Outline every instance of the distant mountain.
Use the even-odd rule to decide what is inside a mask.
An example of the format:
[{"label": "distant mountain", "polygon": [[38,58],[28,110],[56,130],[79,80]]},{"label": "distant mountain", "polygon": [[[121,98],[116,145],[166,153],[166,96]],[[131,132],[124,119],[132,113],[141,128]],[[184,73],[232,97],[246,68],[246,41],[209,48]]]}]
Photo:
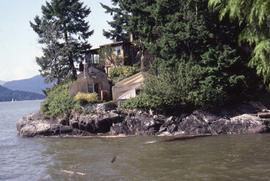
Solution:
[{"label": "distant mountain", "polygon": [[30,92],[20,91],[14,91],[9,89],[2,86],[0,86],[0,102],[6,101],[10,101],[15,100],[15,101],[28,100],[33,100],[44,99],[44,95],[39,94]]},{"label": "distant mountain", "polygon": [[44,94],[43,93],[42,89],[43,90],[47,88],[52,87],[53,84],[51,83],[52,84],[45,83],[45,79],[41,76],[39,75],[32,77],[33,78],[18,80],[10,81],[3,84],[3,86],[9,89],[14,90],[18,90],[23,91],[32,92],[40,94]]},{"label": "distant mountain", "polygon": [[6,82],[5,81],[1,81],[0,79],[0,85],[2,85]]}]

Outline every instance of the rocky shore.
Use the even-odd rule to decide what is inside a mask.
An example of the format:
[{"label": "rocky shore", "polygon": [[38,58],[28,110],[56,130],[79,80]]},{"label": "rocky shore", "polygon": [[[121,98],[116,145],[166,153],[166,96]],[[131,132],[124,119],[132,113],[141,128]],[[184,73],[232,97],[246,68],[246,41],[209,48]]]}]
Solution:
[{"label": "rocky shore", "polygon": [[191,113],[183,113],[176,116],[167,116],[160,114],[155,114],[139,110],[125,111],[118,111],[114,108],[107,108],[103,104],[100,105],[89,113],[80,113],[74,112],[64,118],[50,119],[46,118],[40,113],[35,113],[25,116],[19,120],[16,125],[18,134],[23,137],[46,136],[106,136],[129,135],[145,135],[168,136],[185,136],[231,134],[265,133],[270,131],[270,112],[263,104],[256,102],[251,102],[243,104],[220,109],[214,112],[210,112],[202,110],[196,110]]}]

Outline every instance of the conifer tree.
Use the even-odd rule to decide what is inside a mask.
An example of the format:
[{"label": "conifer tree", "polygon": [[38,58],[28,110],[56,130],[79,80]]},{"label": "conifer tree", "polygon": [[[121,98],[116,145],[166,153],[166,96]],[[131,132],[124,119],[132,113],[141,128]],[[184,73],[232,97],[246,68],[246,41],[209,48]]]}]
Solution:
[{"label": "conifer tree", "polygon": [[265,81],[269,86],[270,82],[270,22],[270,0],[222,0],[224,1],[216,0],[209,0],[210,7],[213,7],[220,12],[220,18],[223,19],[228,16],[232,19],[236,19],[239,21],[239,25],[245,27],[240,36],[239,37],[239,42],[248,42],[253,48],[253,54],[250,60],[250,65],[256,68],[258,74],[262,75]]},{"label": "conifer tree", "polygon": [[39,42],[42,46],[43,51],[43,55],[37,58],[36,60],[41,69],[40,70],[41,74],[49,81],[53,81],[55,80],[59,83],[68,78],[75,79],[77,78],[77,74],[76,63],[79,63],[83,59],[85,52],[89,51],[91,47],[87,41],[94,32],[89,30],[89,25],[85,18],[91,13],[90,9],[83,4],[80,0],[52,0],[41,7],[42,11],[42,16],[36,16],[33,22],[30,22],[31,27],[39,35]]},{"label": "conifer tree", "polygon": [[101,6],[105,9],[105,12],[109,14],[113,17],[113,21],[108,22],[108,23],[111,27],[111,29],[109,30],[103,30],[103,33],[106,38],[117,41],[127,41],[128,39],[128,33],[126,32],[124,27],[127,26],[129,16],[126,11],[118,7],[118,1],[120,0],[112,0],[113,7],[110,7],[102,3],[101,2]]},{"label": "conifer tree", "polygon": [[[219,22],[218,13],[208,8],[208,0],[187,0],[183,1],[175,0],[117,0],[117,12],[112,8],[110,9],[112,13],[125,12],[127,20],[125,25],[117,24],[126,32],[132,32],[135,36],[136,40],[140,41],[145,48],[156,57],[156,64],[152,67],[153,73],[160,76],[153,76],[152,83],[145,85],[144,92],[149,102],[155,102],[153,107],[158,106],[182,104],[182,103],[203,106],[207,104],[215,105],[216,104],[221,105],[228,101],[239,99],[246,95],[244,92],[249,89],[248,78],[254,79],[253,74],[248,75],[251,71],[246,67],[246,59],[249,53],[242,50],[243,48],[239,46],[236,38],[242,30],[243,26],[238,26],[226,19]],[[114,19],[114,23],[119,22]],[[182,73],[184,69],[187,73]],[[189,87],[185,84],[191,84]],[[181,94],[186,92],[188,94]]]}]

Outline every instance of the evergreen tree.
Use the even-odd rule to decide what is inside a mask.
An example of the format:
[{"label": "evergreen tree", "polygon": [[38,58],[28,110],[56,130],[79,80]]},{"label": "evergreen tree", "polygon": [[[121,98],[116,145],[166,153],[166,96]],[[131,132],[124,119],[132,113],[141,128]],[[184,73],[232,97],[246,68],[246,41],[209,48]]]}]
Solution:
[{"label": "evergreen tree", "polygon": [[[219,14],[208,8],[208,0],[188,0],[184,1],[174,0],[151,0],[147,1],[141,0],[119,0],[116,5],[123,12],[127,12],[127,23],[124,27],[119,24],[126,32],[132,32],[135,36],[137,41],[141,42],[143,46],[155,56],[157,61],[152,68],[152,73],[160,76],[153,76],[150,81],[146,81],[143,100],[147,102],[155,101],[151,107],[183,104],[187,104],[195,106],[214,105],[221,105],[232,100],[236,101],[244,97],[249,87],[248,78],[254,79],[254,77],[248,75],[251,71],[246,65],[249,51],[242,51],[246,48],[238,45],[237,39],[244,26],[237,26],[236,22],[231,22],[227,19],[219,20]],[[239,92],[244,93],[239,95]]]},{"label": "evergreen tree", "polygon": [[221,19],[227,18],[227,14],[231,19],[237,19],[240,26],[244,26],[245,28],[239,37],[240,42],[248,42],[253,48],[253,53],[252,57],[250,61],[250,65],[256,67],[257,73],[263,76],[266,83],[269,84],[270,82],[270,23],[269,25],[270,19],[270,0],[222,0],[224,1],[216,0],[209,0],[210,6],[220,11],[220,15]]},{"label": "evergreen tree", "polygon": [[129,16],[127,13],[127,11],[120,9],[122,8],[117,7],[118,5],[118,1],[120,0],[112,0],[113,7],[110,7],[106,5],[101,3],[101,5],[105,10],[105,12],[113,16],[113,21],[107,23],[111,26],[112,29],[108,30],[103,30],[103,33],[106,38],[117,41],[127,41],[129,37],[128,33],[126,32],[124,28],[127,24],[127,23]]},{"label": "evergreen tree", "polygon": [[[159,58],[166,60],[180,58],[182,56],[190,56],[199,59],[201,54],[207,50],[208,46],[216,46],[221,41],[226,44],[236,44],[234,36],[240,32],[234,27],[228,26],[228,21],[218,22],[217,14],[208,10],[208,0],[189,0],[185,1],[171,0],[172,1],[164,0],[148,0],[150,1],[138,0],[134,1],[130,0],[114,1],[114,5],[117,6],[112,8],[106,6],[107,12],[112,13],[115,15],[112,22],[109,22],[111,26],[113,24],[111,32],[118,32],[117,35],[119,36],[123,35],[123,32],[128,32],[132,33],[140,46],[145,48]],[[117,17],[125,18],[125,24],[122,24]]]},{"label": "evergreen tree", "polygon": [[75,79],[77,78],[76,64],[83,60],[85,52],[89,51],[91,47],[87,41],[89,37],[93,34],[93,31],[90,31],[88,22],[84,19],[91,13],[90,9],[83,4],[80,0],[51,0],[51,2],[46,2],[46,4],[42,6],[42,16],[36,16],[33,22],[29,22],[34,31],[38,34],[39,38],[39,42],[43,47],[43,55],[37,58],[37,64],[41,67],[40,71],[43,76],[45,76],[48,81],[52,81],[55,80],[59,83],[68,78]]}]

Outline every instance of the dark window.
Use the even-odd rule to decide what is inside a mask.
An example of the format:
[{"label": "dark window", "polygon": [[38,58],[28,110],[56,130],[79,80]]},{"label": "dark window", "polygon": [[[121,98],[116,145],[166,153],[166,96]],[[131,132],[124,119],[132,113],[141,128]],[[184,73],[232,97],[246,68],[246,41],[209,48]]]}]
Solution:
[{"label": "dark window", "polygon": [[141,89],[136,89],[135,92],[136,90],[136,95],[139,95],[141,93]]}]

